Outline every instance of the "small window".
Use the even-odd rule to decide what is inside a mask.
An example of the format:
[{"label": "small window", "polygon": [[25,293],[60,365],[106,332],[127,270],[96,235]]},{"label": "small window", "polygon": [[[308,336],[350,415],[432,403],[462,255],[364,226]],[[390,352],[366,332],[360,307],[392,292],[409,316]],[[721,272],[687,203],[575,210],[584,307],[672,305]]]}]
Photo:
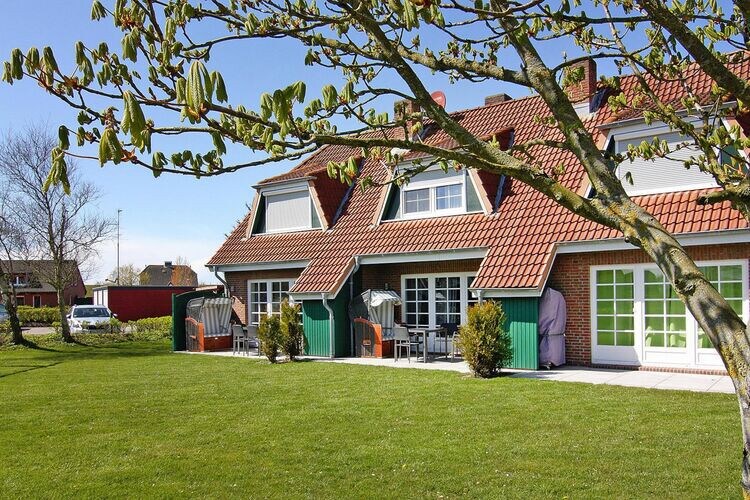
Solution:
[{"label": "small window", "polygon": [[408,214],[411,213],[428,212],[430,209],[430,190],[425,188],[426,189],[417,189],[404,192],[404,212]]},{"label": "small window", "polygon": [[33,307],[37,308],[41,307],[41,297],[38,295],[34,295],[33,298]]},{"label": "small window", "polygon": [[436,210],[456,209],[461,208],[463,203],[462,196],[461,184],[454,184],[446,186],[441,186],[437,187],[435,192],[436,196]]}]

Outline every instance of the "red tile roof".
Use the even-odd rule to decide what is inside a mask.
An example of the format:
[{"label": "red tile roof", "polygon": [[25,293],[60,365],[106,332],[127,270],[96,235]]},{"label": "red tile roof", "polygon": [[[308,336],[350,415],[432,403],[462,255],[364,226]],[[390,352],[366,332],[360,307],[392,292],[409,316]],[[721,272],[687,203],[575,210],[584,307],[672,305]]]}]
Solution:
[{"label": "red tile roof", "polygon": [[[617,232],[573,214],[538,192],[514,179],[507,179],[503,189],[502,200],[496,214],[474,214],[414,220],[391,221],[374,224],[384,188],[353,189],[338,220],[328,231],[311,231],[277,234],[258,234],[245,239],[249,214],[235,229],[209,262],[209,266],[276,261],[310,260],[309,264],[294,285],[293,293],[334,292],[350,272],[354,256],[479,248],[487,248],[487,253],[472,287],[485,289],[537,288],[543,285],[557,243],[608,239],[621,237]],[[700,190],[639,197],[634,200],[652,213],[672,233],[690,233],[749,228],[746,220],[727,203],[701,207],[695,203]],[[513,128],[516,144],[540,137],[560,139],[558,131],[547,128],[534,118],[548,116],[550,111],[539,97],[533,96],[462,111],[453,114],[469,132],[481,137]],[[345,189],[341,188],[329,198],[328,188],[334,185],[324,179],[327,161],[342,161],[358,152],[342,146],[326,146],[288,173],[263,182],[291,179],[314,175],[318,195],[330,222]],[[571,152],[538,146],[534,154],[548,166],[565,165],[560,182],[577,191],[584,175],[580,164]],[[387,173],[378,160],[367,159],[361,164],[361,175],[369,175],[377,182],[386,180]],[[616,118],[608,112],[600,112],[587,123],[593,130],[598,125]],[[429,143],[447,143],[451,140],[442,130],[430,133]],[[482,174],[483,187],[489,193],[495,181]]]}]

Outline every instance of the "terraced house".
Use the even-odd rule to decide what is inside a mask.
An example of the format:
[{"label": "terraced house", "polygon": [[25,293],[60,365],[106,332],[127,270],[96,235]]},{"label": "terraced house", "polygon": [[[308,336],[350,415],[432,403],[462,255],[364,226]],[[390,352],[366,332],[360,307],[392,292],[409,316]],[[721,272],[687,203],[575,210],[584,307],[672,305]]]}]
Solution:
[{"label": "terraced house", "polygon": [[[212,270],[223,273],[236,300],[236,311],[243,322],[257,323],[262,313],[277,312],[282,297],[289,296],[302,303],[309,355],[348,356],[352,353],[351,327],[346,308],[351,296],[365,289],[395,290],[402,298],[395,315],[411,326],[430,327],[448,322],[463,323],[470,304],[487,299],[501,300],[509,317],[517,367],[536,369],[538,300],[547,286],[561,291],[567,302],[566,352],[568,364],[594,366],[624,366],[693,371],[722,370],[720,358],[658,269],[614,231],[576,216],[522,183],[499,175],[463,168],[426,170],[401,187],[386,182],[417,155],[406,154],[401,165],[387,165],[376,159],[362,160],[359,173],[385,185],[359,190],[329,178],[325,167],[330,160],[342,161],[357,153],[347,147],[327,146],[285,174],[262,181],[257,186],[251,210],[207,264]],[[702,207],[695,202],[700,193],[716,188],[712,178],[696,169],[686,169],[681,161],[696,152],[682,147],[670,159],[638,160],[618,165],[618,175],[632,174],[633,184],[624,182],[628,193],[672,231],[734,307],[747,321],[750,236],[747,222],[726,203]],[[659,124],[646,125],[640,115],[613,113],[605,103],[605,90],[598,88],[594,62],[586,62],[584,82],[569,90],[585,123],[597,135],[602,149],[621,151],[657,136],[673,145],[683,142],[680,135]],[[554,133],[535,118],[551,114],[538,96],[513,99],[500,95],[487,98],[484,106],[451,113],[453,117],[479,138],[495,137],[504,147]],[[581,194],[592,195],[584,171],[571,152],[539,146],[534,152],[539,162],[566,166],[561,181]],[[421,140],[432,144],[451,145],[451,139],[439,129],[427,125]],[[678,81],[658,87],[663,99],[677,102],[683,90]],[[689,83],[708,94],[711,81],[697,70]],[[622,92],[630,93],[635,82],[627,77],[622,80]],[[747,63],[737,71],[750,73]]]}]

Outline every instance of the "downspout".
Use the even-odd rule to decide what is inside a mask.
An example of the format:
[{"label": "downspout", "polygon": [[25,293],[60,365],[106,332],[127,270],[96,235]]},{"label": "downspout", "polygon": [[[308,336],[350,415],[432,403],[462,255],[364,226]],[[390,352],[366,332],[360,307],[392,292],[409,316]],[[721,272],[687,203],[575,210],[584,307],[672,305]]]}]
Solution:
[{"label": "downspout", "polygon": [[224,285],[224,296],[228,298],[231,297],[228,282],[224,279],[219,276],[216,265],[215,267],[214,265],[213,269],[215,277]]},{"label": "downspout", "polygon": [[483,300],[484,291],[483,289],[479,289],[476,291],[477,295],[478,303],[481,304],[482,304],[484,299]]},{"label": "downspout", "polygon": [[321,296],[323,305],[327,311],[329,316],[329,356],[330,358],[334,358],[335,354],[334,344],[335,338],[334,332],[335,322],[334,317],[334,313],[328,303],[327,293],[323,292],[322,291]]},{"label": "downspout", "polygon": [[[350,304],[353,299],[354,289],[354,277],[358,270],[360,266],[360,256],[354,256],[354,266],[351,272],[349,280],[350,295],[349,299]],[[354,357],[355,349],[354,343],[355,339],[354,325],[353,321],[349,321],[350,337],[350,355]]]}]

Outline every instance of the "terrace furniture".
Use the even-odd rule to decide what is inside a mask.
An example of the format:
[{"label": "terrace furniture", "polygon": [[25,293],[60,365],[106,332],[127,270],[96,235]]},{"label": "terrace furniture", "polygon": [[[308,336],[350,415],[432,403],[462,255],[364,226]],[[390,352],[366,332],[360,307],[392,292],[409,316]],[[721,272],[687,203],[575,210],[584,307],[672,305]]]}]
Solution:
[{"label": "terrace furniture", "polygon": [[249,354],[249,339],[247,333],[243,328],[242,325],[232,325],[233,349],[233,355],[237,353]]},{"label": "terrace furniture", "polygon": [[442,326],[437,328],[412,328],[408,330],[409,334],[413,336],[421,336],[423,344],[423,362],[428,362],[428,356],[427,341],[429,333],[436,333],[444,331],[443,330]]},{"label": "terrace furniture", "polygon": [[248,325],[246,329],[246,341],[248,345],[248,350],[254,342],[257,349],[257,356],[261,356],[261,344],[260,340],[258,336],[258,325]]},{"label": "terrace furniture", "polygon": [[[402,350],[403,348],[407,348],[407,358],[410,363],[411,351],[412,346],[417,346],[417,358],[419,355],[419,348],[421,341],[412,339],[409,330],[403,326],[393,326],[394,344],[394,362],[400,359]],[[423,356],[424,354],[424,345],[423,347]]]},{"label": "terrace furniture", "polygon": [[458,324],[454,323],[443,323],[439,326],[443,329],[442,336],[444,339],[444,345],[445,349],[444,352],[446,359],[448,356],[448,339],[451,338],[451,358],[454,358],[456,349],[455,345],[455,341],[458,333]]}]

